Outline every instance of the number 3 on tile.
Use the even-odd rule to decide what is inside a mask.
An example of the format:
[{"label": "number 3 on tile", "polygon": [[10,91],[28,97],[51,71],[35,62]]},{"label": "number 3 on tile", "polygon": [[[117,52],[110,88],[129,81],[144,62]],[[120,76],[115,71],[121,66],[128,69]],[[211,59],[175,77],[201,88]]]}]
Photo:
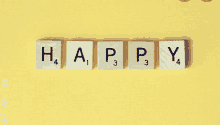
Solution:
[{"label": "number 3 on tile", "polygon": [[117,66],[117,60],[114,60],[115,64],[112,65]]},{"label": "number 3 on tile", "polygon": [[148,60],[144,60],[147,62],[143,65],[146,65],[147,67],[148,63]]}]

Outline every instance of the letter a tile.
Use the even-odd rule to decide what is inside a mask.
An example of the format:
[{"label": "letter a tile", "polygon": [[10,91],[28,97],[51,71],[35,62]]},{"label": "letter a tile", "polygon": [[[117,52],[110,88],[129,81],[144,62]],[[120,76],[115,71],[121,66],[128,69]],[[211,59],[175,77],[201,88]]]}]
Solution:
[{"label": "letter a tile", "polygon": [[159,44],[159,48],[160,64],[160,69],[185,69],[185,50],[184,41],[160,41]]},{"label": "letter a tile", "polygon": [[42,41],[38,40],[40,41],[36,41],[35,48],[35,68],[38,69],[61,69],[61,41],[56,40],[46,41]]},{"label": "letter a tile", "polygon": [[154,69],[154,42],[142,41],[129,41],[128,46],[129,55],[128,56],[128,69],[135,70],[152,69]]},{"label": "letter a tile", "polygon": [[66,69],[69,70],[92,70],[93,58],[93,41],[67,41],[67,53],[66,58],[67,56],[66,62]]},{"label": "letter a tile", "polygon": [[114,70],[112,69],[118,70],[123,69],[123,42],[121,41],[116,41],[112,42],[98,42],[98,69],[101,70]]}]

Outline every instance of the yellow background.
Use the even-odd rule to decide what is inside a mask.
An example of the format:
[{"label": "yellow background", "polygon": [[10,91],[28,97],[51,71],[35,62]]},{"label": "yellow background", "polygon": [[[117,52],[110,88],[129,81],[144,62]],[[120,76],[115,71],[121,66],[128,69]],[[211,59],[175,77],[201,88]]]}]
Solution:
[{"label": "yellow background", "polygon": [[[7,80],[8,87],[1,86],[1,101],[6,93],[13,98],[7,97],[7,103],[6,107],[0,107],[0,123],[4,124],[2,111],[8,111],[7,116],[8,125],[148,125],[220,125],[220,109],[219,54],[219,31],[220,27],[219,23],[220,1],[204,2],[200,0],[192,0],[188,2],[182,2],[176,0],[70,0],[0,0],[0,34],[1,38],[0,53],[0,75],[1,85],[3,80]],[[184,70],[163,70],[158,68],[153,70],[130,71],[129,69],[106,71],[96,69],[89,71],[78,71],[62,69],[58,70],[52,69],[46,70],[39,70],[35,69],[35,44],[37,39],[50,36],[57,37],[73,38],[77,37],[102,39],[103,38],[128,38],[147,37],[163,39],[165,37],[180,37],[185,36],[190,37],[193,41],[193,64],[188,68]]]}]

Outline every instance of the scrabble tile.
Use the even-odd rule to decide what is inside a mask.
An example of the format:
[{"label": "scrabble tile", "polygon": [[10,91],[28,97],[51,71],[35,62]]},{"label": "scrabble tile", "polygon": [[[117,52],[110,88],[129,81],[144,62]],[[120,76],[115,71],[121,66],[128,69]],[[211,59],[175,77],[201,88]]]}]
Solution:
[{"label": "scrabble tile", "polygon": [[35,68],[38,69],[61,69],[61,41],[57,40],[39,41],[41,40],[37,41],[36,40],[35,49]]},{"label": "scrabble tile", "polygon": [[67,44],[66,67],[67,70],[92,70],[93,58],[93,41],[67,41]]},{"label": "scrabble tile", "polygon": [[160,69],[185,69],[185,54],[184,41],[160,41],[159,44],[159,49],[160,65]]},{"label": "scrabble tile", "polygon": [[128,69],[135,70],[152,69],[154,69],[154,42],[142,41],[129,41],[128,44],[128,52],[129,50],[128,57]]},{"label": "scrabble tile", "polygon": [[123,42],[121,41],[113,41],[109,42],[98,42],[98,69],[101,70],[118,70],[123,69]]}]

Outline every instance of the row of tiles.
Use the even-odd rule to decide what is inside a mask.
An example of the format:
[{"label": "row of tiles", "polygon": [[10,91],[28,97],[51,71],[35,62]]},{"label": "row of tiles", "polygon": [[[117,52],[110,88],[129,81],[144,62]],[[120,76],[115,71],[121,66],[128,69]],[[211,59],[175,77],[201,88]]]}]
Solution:
[{"label": "row of tiles", "polygon": [[[93,41],[67,41],[66,46],[66,70],[92,70],[96,59],[98,60],[98,70],[118,70],[123,69],[123,41],[118,41],[98,42],[97,50],[97,54],[94,54],[94,50],[95,46],[94,47]],[[150,69],[154,69],[155,63],[155,46],[154,42],[142,41],[128,41],[128,69],[135,70]],[[42,41],[38,40],[40,41],[36,41],[35,50],[35,69],[61,69],[62,56],[61,41],[55,40],[57,41]],[[185,41],[159,41],[159,55],[160,69],[185,69]],[[97,58],[93,58],[96,56]]]}]

